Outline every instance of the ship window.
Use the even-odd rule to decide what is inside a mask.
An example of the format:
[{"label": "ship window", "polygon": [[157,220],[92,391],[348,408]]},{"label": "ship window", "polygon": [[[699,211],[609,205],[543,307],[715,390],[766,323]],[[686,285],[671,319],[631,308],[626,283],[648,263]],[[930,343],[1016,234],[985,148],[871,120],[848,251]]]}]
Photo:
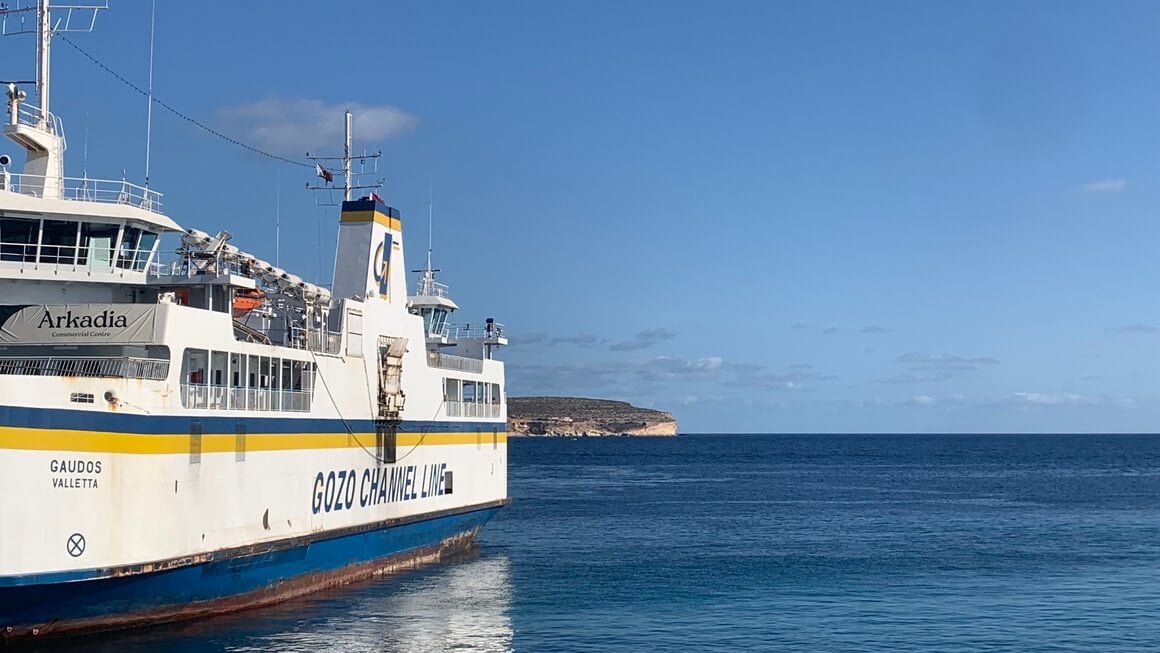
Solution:
[{"label": "ship window", "polygon": [[157,240],[157,234],[143,230],[137,227],[127,226],[122,238],[120,250],[118,254],[117,267],[139,271],[144,270]]},{"label": "ship window", "polygon": [[74,221],[46,220],[43,223],[39,261],[43,263],[58,264],[73,264],[76,259],[80,223]]},{"label": "ship window", "polygon": [[133,269],[139,271],[144,271],[151,255],[158,238],[158,234],[146,231],[142,233],[137,249],[137,253],[135,263]]},{"label": "ship window", "polygon": [[198,349],[186,349],[184,354],[182,366],[182,377],[184,382],[193,385],[205,385],[208,381],[206,370],[208,366],[209,354],[208,350]]},{"label": "ship window", "polygon": [[39,232],[39,220],[6,217],[0,220],[0,260],[9,261],[21,261],[30,262],[35,261],[36,249]]},{"label": "ship window", "polygon": [[216,351],[212,353],[212,359],[210,384],[216,386],[224,386],[227,372],[227,352]]},{"label": "ship window", "polygon": [[456,402],[461,401],[460,386],[460,382],[458,379],[450,378],[445,378],[445,388],[444,397],[445,401]]},{"label": "ship window", "polygon": [[119,226],[114,224],[94,223],[83,222],[81,226],[80,250],[78,260],[78,264],[86,264],[92,268],[107,268],[112,266],[113,252],[118,232]]},{"label": "ship window", "polygon": [[141,233],[141,229],[131,226],[126,226],[121,241],[116,264],[117,268],[128,269],[132,269],[134,263],[136,251]]},{"label": "ship window", "polygon": [[491,393],[490,398],[492,404],[500,404],[502,397],[499,384],[490,384],[491,389]]},{"label": "ship window", "polygon": [[272,390],[277,391],[281,389],[279,373],[280,365],[280,358],[272,358],[271,360],[269,372],[270,382],[270,386]]},{"label": "ship window", "polygon": [[265,389],[269,388],[270,366],[270,357],[260,357],[259,378],[259,386],[261,389]]},{"label": "ship window", "polygon": [[292,362],[290,384],[291,388],[296,391],[301,391],[304,389],[302,377],[303,373],[303,362],[296,360]]},{"label": "ship window", "polygon": [[473,403],[477,401],[476,388],[476,382],[470,381],[464,381],[462,387],[462,401],[466,403]]},{"label": "ship window", "polygon": [[[302,363],[301,380],[301,390],[305,393],[312,393],[313,385],[313,364],[309,362]],[[309,398],[305,401],[309,402]]]},{"label": "ship window", "polygon": [[235,388],[244,387],[246,375],[246,358],[244,355],[232,354],[230,363],[231,367],[231,386]]}]

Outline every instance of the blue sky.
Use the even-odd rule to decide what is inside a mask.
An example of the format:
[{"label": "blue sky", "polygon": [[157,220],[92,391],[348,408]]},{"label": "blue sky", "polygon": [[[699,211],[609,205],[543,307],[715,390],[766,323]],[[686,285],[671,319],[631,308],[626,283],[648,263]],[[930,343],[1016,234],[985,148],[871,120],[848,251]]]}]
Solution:
[{"label": "blue sky", "polygon": [[[276,2],[158,4],[154,89],[158,98],[244,142],[288,157],[340,146],[341,111],[355,107],[357,146],[383,151],[384,197],[403,212],[410,266],[417,267],[425,251],[428,181],[435,187],[435,259],[469,322],[490,315],[509,326],[508,383],[511,394],[574,394],[622,399],[675,412],[684,431],[1153,431],[1160,422],[1160,219],[1160,5],[1144,2],[609,2],[357,2],[289,11]],[[304,190],[310,172],[246,153],[158,109],[154,114],[152,182],[178,223],[207,230],[230,228],[239,247],[273,260],[275,205],[281,205],[281,264],[312,280],[329,281],[336,213]],[[58,40],[54,52],[53,110],[66,121],[69,174],[143,178],[145,101]],[[93,33],[70,37],[110,67],[143,86],[147,77],[149,2],[114,0]],[[5,78],[32,76],[34,60],[30,37],[0,39]]]}]

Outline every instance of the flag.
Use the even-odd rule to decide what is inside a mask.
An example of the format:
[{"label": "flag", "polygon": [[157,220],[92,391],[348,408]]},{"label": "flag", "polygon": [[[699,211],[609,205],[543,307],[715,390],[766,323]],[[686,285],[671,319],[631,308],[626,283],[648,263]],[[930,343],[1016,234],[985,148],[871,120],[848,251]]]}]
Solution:
[{"label": "flag", "polygon": [[329,183],[333,181],[333,174],[329,171],[324,168],[319,164],[316,163],[316,172],[317,176],[323,178],[325,182]]},{"label": "flag", "polygon": [[385,204],[385,202],[381,196],[380,196],[376,193],[372,191],[371,195],[371,199],[376,202],[381,204]]}]

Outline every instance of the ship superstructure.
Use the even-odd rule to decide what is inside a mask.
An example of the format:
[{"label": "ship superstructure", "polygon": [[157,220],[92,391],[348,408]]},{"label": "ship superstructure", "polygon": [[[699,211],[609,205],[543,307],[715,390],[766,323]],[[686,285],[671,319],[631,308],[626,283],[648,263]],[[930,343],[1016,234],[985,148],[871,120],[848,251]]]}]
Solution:
[{"label": "ship superstructure", "polygon": [[[507,502],[506,411],[503,366],[494,353],[507,342],[501,325],[488,318],[460,328],[448,322],[457,307],[428,264],[413,294],[407,294],[401,214],[374,195],[342,202],[333,288],[320,287],[239,248],[228,231],[185,228],[163,213],[162,194],[127,182],[64,177],[64,130],[48,107],[49,50],[56,12],[41,0],[35,6],[0,9],[3,21],[35,17],[38,46],[37,105],[30,105],[22,87],[10,83],[4,135],[25,151],[25,164],[18,174],[10,157],[0,158],[0,603],[0,640],[130,626],[260,605],[374,573],[433,559],[469,544],[481,525]],[[165,235],[180,242],[175,261],[164,261],[158,250]]]}]

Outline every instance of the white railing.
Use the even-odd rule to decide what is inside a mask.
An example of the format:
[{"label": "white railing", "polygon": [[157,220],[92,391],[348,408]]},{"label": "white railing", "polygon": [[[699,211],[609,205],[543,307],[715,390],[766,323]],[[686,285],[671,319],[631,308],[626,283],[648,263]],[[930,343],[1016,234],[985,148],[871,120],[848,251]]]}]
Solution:
[{"label": "white railing", "polygon": [[[18,124],[20,124],[43,130],[45,129],[45,121],[42,120],[43,113],[38,106],[28,103],[21,103],[18,108]],[[67,145],[63,125],[60,120],[56,115],[49,112],[47,116],[50,127],[47,131],[61,138],[62,142],[62,148],[67,150]]]},{"label": "white railing", "polygon": [[169,360],[126,357],[0,357],[0,375],[61,376],[165,380],[169,369]]},{"label": "white railing", "polygon": [[429,367],[475,373],[482,373],[483,361],[479,359],[453,355],[443,353],[434,351],[429,351],[427,357]]},{"label": "white railing", "polygon": [[327,354],[337,355],[342,353],[341,344],[341,332],[314,330],[307,332],[302,329],[295,327],[292,332],[289,344],[292,348]]},{"label": "white railing", "polygon": [[449,289],[448,285],[436,282],[433,279],[421,276],[418,281],[415,296],[429,296],[445,298],[449,298]]},{"label": "white railing", "polygon": [[283,390],[242,388],[182,383],[181,388],[181,399],[183,407],[190,408],[221,410],[275,411],[292,412],[310,412],[312,392],[297,390]]},{"label": "white railing", "polygon": [[489,418],[499,418],[502,414],[502,405],[494,403],[484,403],[457,401],[445,401],[446,413],[447,417],[466,417]]},{"label": "white railing", "polygon": [[[54,245],[0,241],[0,262],[20,264],[19,270],[36,270],[106,272],[144,271],[153,249],[120,250],[115,252],[105,248],[94,252],[94,248],[74,245]],[[110,259],[101,257],[101,253],[111,253]]]},{"label": "white railing", "polygon": [[[163,195],[156,191],[121,180],[106,180],[85,178],[63,177],[61,181],[61,199],[135,206],[153,212],[160,212]],[[9,173],[4,179],[8,190],[18,193],[37,194],[35,189],[44,187],[46,180],[45,175],[32,175],[16,173]]]},{"label": "white railing", "polygon": [[448,325],[449,337],[455,339],[487,339],[503,337],[504,325],[492,322],[490,325],[486,323],[476,324],[452,325]]}]

